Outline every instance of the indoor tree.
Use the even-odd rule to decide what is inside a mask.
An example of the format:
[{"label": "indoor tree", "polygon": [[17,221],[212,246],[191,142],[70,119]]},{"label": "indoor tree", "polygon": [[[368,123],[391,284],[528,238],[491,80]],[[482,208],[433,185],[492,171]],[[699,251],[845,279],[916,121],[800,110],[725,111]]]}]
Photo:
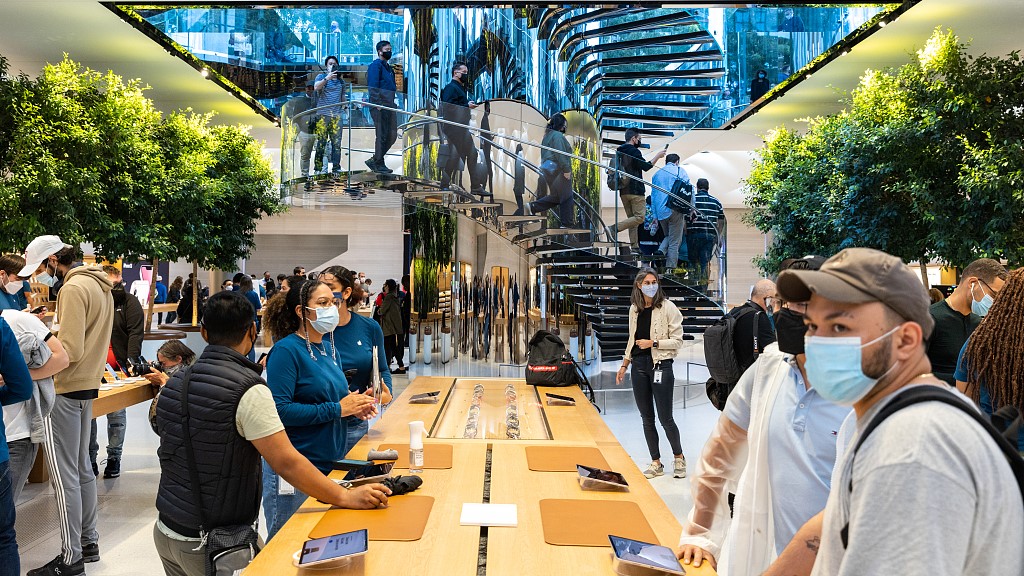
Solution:
[{"label": "indoor tree", "polygon": [[1020,186],[1024,178],[1024,156],[1021,135],[1024,131],[1024,72],[1017,52],[1003,57],[971,57],[953,33],[937,30],[911,62],[895,70],[867,71],[854,91],[845,100],[848,108],[837,114],[810,119],[803,135],[781,127],[768,135],[746,183],[748,213],[744,220],[773,237],[767,255],[754,260],[767,275],[773,273],[782,259],[812,253],[828,256],[849,245],[877,248],[922,265],[932,259],[960,267],[979,257],[1005,258],[1018,263],[1024,251],[1024,201]]}]

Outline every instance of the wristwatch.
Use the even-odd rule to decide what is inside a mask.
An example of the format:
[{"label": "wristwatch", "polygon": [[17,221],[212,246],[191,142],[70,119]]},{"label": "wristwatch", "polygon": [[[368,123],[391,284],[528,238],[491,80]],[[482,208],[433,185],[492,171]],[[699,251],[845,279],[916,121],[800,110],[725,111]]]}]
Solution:
[{"label": "wristwatch", "polygon": [[653,342],[653,348],[658,348],[658,342],[659,341],[655,340]]}]

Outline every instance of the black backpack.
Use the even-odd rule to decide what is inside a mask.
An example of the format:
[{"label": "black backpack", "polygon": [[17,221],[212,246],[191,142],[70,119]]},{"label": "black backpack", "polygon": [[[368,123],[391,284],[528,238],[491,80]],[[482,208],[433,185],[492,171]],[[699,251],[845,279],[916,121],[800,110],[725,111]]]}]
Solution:
[{"label": "black backpack", "polygon": [[[966,403],[958,396],[948,389],[935,386],[917,386],[901,392],[891,401],[866,425],[853,449],[851,460],[855,459],[857,452],[868,437],[886,418],[906,407],[923,402],[941,402],[957,408],[975,420],[992,438],[1006,458],[1015,477],[1023,498],[1024,496],[1024,460],[1016,448],[1016,443],[1011,444],[995,427],[983,418],[980,412]],[[849,538],[849,522],[841,529],[840,535],[844,550],[847,546]],[[853,489],[852,475],[847,489],[852,493]]]},{"label": "black backpack", "polygon": [[620,172],[625,172],[626,163],[631,161],[630,157],[617,150],[616,155],[618,162],[618,166],[619,170],[609,169],[606,171],[607,177],[607,185],[609,189],[615,192],[624,192],[629,190],[631,179]]},{"label": "black backpack", "polygon": [[[704,335],[704,350],[707,367],[712,378],[720,384],[735,385],[742,375],[745,369],[739,364],[735,351],[735,327],[739,318],[747,313],[753,312],[759,316],[760,311],[755,311],[748,307],[735,310],[726,314],[705,330]],[[758,354],[758,338],[756,329],[759,318],[755,315],[754,345],[754,359]]]},{"label": "black backpack", "polygon": [[526,381],[528,385],[557,387],[570,386],[578,386],[585,391],[590,401],[594,402],[594,392],[586,376],[573,357],[568,352],[562,340],[556,335],[540,329],[531,339],[529,343],[526,372]]},{"label": "black backpack", "polygon": [[[705,361],[711,377],[706,383],[706,393],[712,405],[720,411],[724,409],[728,397],[745,370],[739,363],[735,351],[735,326],[738,320],[743,314],[752,312],[752,308],[741,308],[738,312],[735,310],[725,315],[704,331],[704,343]],[[755,309],[753,338],[754,356],[756,361],[759,348],[757,329],[760,311]]]}]

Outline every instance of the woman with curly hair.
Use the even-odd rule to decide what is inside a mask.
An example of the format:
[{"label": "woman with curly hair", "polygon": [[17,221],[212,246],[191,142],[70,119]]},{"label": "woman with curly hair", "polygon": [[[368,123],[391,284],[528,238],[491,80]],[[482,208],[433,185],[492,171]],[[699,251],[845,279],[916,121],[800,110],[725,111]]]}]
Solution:
[{"label": "woman with curly hair", "polygon": [[[1005,406],[1014,409],[1019,413],[1024,412],[1024,310],[1024,268],[1018,268],[1008,274],[1006,281],[983,320],[967,341],[962,349],[955,374],[957,388],[980,404],[982,411],[991,416]],[[1024,451],[1024,426],[1017,436],[1018,450]]]}]

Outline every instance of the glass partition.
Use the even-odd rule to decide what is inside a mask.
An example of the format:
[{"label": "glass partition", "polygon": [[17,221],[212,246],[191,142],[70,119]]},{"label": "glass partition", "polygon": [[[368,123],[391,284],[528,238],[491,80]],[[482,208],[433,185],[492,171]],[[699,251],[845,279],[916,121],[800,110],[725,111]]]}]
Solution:
[{"label": "glass partition", "polygon": [[[571,153],[560,152],[558,144],[546,140],[546,118],[532,107],[512,100],[488,101],[472,108],[446,106],[443,118],[434,110],[395,112],[401,135],[385,157],[389,173],[371,168],[366,162],[374,155],[375,130],[364,118],[379,107],[353,95],[367,92],[365,87],[349,87],[347,101],[332,112],[328,107],[311,108],[288,114],[293,108],[286,106],[283,120],[282,165],[282,197],[338,195],[362,198],[368,189],[415,184],[425,197],[466,213],[500,233],[509,223],[519,230],[507,236],[514,241],[547,235],[553,248],[592,247],[611,260],[643,261],[664,268],[667,262],[657,254],[660,229],[650,213],[638,227],[639,251],[631,252],[625,229],[631,221],[620,204],[613,206],[611,218],[603,217],[599,201],[602,188],[607,185],[609,170],[631,179],[616,163],[604,163],[599,155],[598,130],[592,117],[581,111],[567,111],[566,142]],[[665,271],[677,280],[712,295],[724,292],[724,257],[722,225],[708,226],[701,259],[681,257],[684,264]],[[571,196],[563,196],[559,174],[544,175],[543,158],[564,159],[570,170]],[[687,216],[699,220],[701,216],[689,194],[677,194],[646,180],[653,172],[636,181],[667,196],[672,196],[693,212]],[[533,226],[544,221],[547,233]],[[466,125],[447,118],[469,119]]]}]

